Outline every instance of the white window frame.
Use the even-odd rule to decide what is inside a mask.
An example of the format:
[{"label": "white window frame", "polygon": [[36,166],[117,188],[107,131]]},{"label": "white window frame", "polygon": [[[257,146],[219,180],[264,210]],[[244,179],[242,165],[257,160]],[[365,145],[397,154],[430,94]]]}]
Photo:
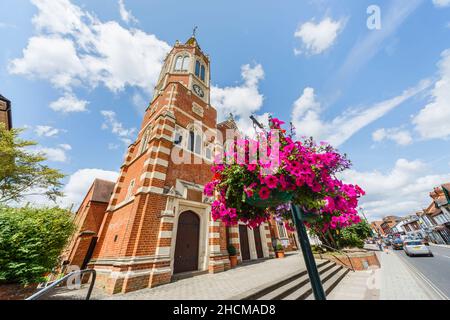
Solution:
[{"label": "white window frame", "polygon": [[[288,234],[283,222],[276,222],[280,239],[288,239]],[[282,235],[283,233],[284,235],[284,236]]]},{"label": "white window frame", "polygon": [[174,66],[174,68],[173,68],[175,72],[187,72],[190,70],[191,62],[191,57],[189,54],[185,53],[180,53],[182,54],[177,55],[175,59]]}]

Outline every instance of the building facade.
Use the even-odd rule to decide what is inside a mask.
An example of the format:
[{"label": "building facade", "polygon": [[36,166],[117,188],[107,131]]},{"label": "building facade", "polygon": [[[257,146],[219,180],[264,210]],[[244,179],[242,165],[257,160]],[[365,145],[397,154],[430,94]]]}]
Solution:
[{"label": "building facade", "polygon": [[9,131],[12,127],[12,119],[11,108],[11,104],[10,100],[9,100],[0,94],[0,123],[4,123],[5,126]]},{"label": "building facade", "polygon": [[377,236],[385,236],[385,234],[383,228],[381,226],[383,223],[383,221],[373,221],[372,223],[371,221],[371,226],[372,230],[376,233]]},{"label": "building facade", "polygon": [[381,229],[382,229],[384,234],[387,235],[392,234],[392,232],[391,228],[395,226],[400,220],[401,222],[401,218],[396,216],[388,216],[383,218],[383,222],[381,225]]},{"label": "building facade", "polygon": [[[145,113],[137,140],[129,146],[118,180],[115,184],[96,237],[96,243],[88,267],[97,270],[97,284],[109,293],[127,292],[168,283],[179,274],[212,273],[221,272],[231,268],[227,247],[232,244],[237,250],[239,261],[269,258],[275,257],[272,241],[280,242],[285,248],[293,250],[297,248],[296,240],[286,228],[271,221],[251,230],[244,224],[227,227],[219,221],[213,221],[211,217],[211,204],[214,199],[203,195],[204,185],[212,179],[211,167],[214,155],[228,140],[233,142],[237,127],[232,118],[217,124],[217,111],[210,103],[210,59],[201,49],[195,38],[191,37],[185,44],[177,42],[166,58],[152,100]],[[75,249],[74,245],[68,248],[69,255],[76,256]]]}]

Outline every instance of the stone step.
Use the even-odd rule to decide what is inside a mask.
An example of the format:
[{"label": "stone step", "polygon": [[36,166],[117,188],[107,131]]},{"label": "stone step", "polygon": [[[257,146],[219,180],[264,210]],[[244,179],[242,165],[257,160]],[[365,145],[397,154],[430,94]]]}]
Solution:
[{"label": "stone step", "polygon": [[[237,297],[235,299],[242,300],[255,300],[260,299],[264,296],[278,289],[279,288],[291,283],[302,278],[307,277],[307,269],[302,270],[294,273],[286,277],[282,280],[278,279],[268,284],[265,284],[261,286],[251,290],[251,291]],[[318,268],[325,268],[333,263],[328,260],[320,260],[316,262]]]},{"label": "stone step", "polygon": [[[259,300],[281,300],[293,293],[297,291],[309,283],[309,277],[307,272],[304,272],[302,276],[294,280],[279,286],[278,288],[269,292],[265,295],[260,297]],[[334,267],[335,263],[330,262],[328,263],[318,265],[318,271],[320,275],[324,274]]]},{"label": "stone step", "polygon": [[[323,288],[325,292],[326,296],[328,296],[332,291],[342,280],[350,271],[350,269],[344,268],[342,268],[327,281],[323,284]],[[313,294],[311,293],[308,297],[303,300],[313,300],[315,299]]]},{"label": "stone step", "polygon": [[[308,278],[308,282],[305,285],[283,299],[287,300],[304,300],[313,293],[311,285]],[[343,267],[334,263],[332,268],[329,269],[325,272],[320,275],[321,281],[323,286],[326,286],[325,285],[329,279],[330,279],[335,275],[341,270],[343,269]]]}]

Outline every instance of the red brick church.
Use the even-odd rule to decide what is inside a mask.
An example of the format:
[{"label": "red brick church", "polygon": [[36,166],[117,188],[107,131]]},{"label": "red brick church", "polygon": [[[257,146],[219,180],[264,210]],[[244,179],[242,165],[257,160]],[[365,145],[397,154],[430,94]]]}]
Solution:
[{"label": "red brick church", "polygon": [[64,255],[65,263],[85,267],[94,268],[97,272],[97,284],[110,293],[127,292],[168,283],[179,274],[203,272],[217,273],[230,269],[230,262],[227,248],[230,244],[237,248],[239,262],[274,257],[273,242],[282,243],[289,250],[296,247],[295,237],[281,225],[273,221],[253,230],[241,225],[226,227],[220,222],[212,221],[210,212],[212,199],[203,195],[203,187],[212,178],[210,169],[215,151],[223,145],[223,141],[207,134],[218,130],[225,136],[225,130],[238,130],[232,118],[217,124],[217,111],[210,103],[210,59],[200,48],[195,37],[191,37],[185,44],[177,42],[166,58],[156,87],[153,99],[146,111],[137,140],[129,146],[117,183],[99,180],[95,181],[77,212],[76,219],[78,231]]}]

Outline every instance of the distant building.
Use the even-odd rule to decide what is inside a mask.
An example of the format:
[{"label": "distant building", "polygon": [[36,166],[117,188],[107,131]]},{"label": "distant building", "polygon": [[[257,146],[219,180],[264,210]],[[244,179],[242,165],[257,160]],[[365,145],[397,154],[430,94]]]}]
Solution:
[{"label": "distant building", "polygon": [[380,236],[385,236],[385,234],[381,226],[383,223],[383,221],[373,221],[372,223],[371,221],[371,226],[375,233]]},{"label": "distant building", "polygon": [[431,222],[430,231],[432,237],[439,243],[450,244],[450,183],[448,183],[435,188],[430,194],[430,196],[433,200],[433,201],[428,208],[424,210],[428,220]]},{"label": "distant building", "polygon": [[381,225],[382,230],[385,235],[391,234],[394,232],[390,229],[393,227],[399,222],[402,220],[400,217],[396,216],[388,216],[384,218],[383,217],[383,222]]},{"label": "distant building", "polygon": [[0,94],[0,123],[4,123],[7,129],[9,130],[12,128],[12,124],[11,105],[11,101],[6,98]]},{"label": "distant building", "polygon": [[115,186],[115,182],[96,179],[91,186],[87,194],[76,213],[75,218],[77,229],[71,240],[70,244],[66,249],[62,256],[63,264],[66,266],[70,265],[79,267],[86,270],[87,265],[91,258],[98,239],[99,232],[105,215],[106,210]]}]

